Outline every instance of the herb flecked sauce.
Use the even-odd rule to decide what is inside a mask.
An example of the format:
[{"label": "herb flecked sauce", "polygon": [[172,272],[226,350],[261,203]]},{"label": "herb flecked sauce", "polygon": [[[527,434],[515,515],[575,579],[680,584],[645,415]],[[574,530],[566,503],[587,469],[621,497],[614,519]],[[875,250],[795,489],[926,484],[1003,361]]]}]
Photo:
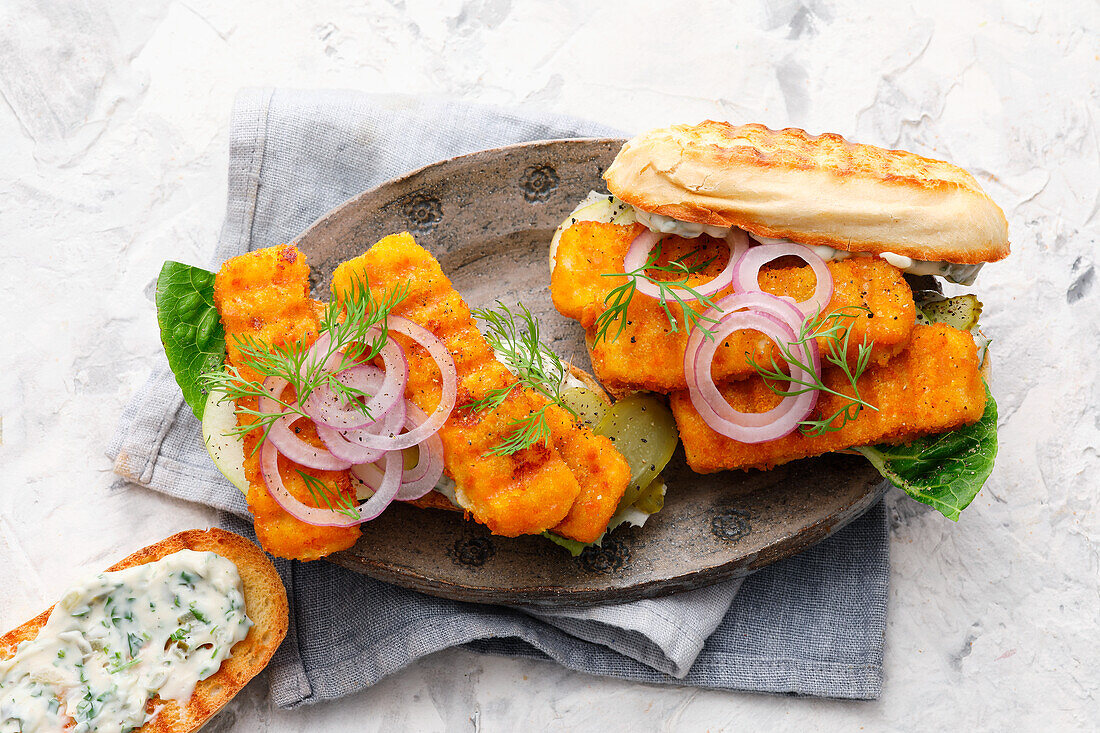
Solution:
[{"label": "herb flecked sauce", "polygon": [[37,637],[20,644],[12,658],[0,662],[0,733],[24,733],[61,730],[71,725],[74,732],[96,731],[125,733],[144,724],[157,713],[146,713],[147,702],[156,695],[161,700],[188,701],[197,683],[217,671],[235,643],[245,638],[252,623],[246,615],[241,581],[236,565],[215,553],[182,550],[152,563],[98,575],[66,591]]}]

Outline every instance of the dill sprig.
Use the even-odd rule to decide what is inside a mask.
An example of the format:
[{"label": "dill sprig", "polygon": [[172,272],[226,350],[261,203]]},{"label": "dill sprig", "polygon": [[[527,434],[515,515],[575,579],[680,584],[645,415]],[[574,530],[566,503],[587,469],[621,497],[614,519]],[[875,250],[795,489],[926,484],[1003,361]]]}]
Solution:
[{"label": "dill sprig", "polygon": [[[388,341],[387,317],[407,295],[408,283],[396,288],[381,300],[376,299],[370,288],[366,275],[358,275],[344,291],[342,301],[334,298],[325,306],[320,325],[320,333],[329,337],[328,347],[310,355],[310,346],[302,338],[290,344],[268,345],[251,335],[233,335],[240,352],[240,365],[225,364],[220,370],[204,375],[203,380],[206,388],[237,402],[237,413],[252,419],[234,428],[229,432],[240,435],[262,427],[264,440],[274,422],[288,412],[307,417],[301,406],[315,390],[327,386],[345,404],[360,409],[366,417],[370,417],[364,401],[369,395],[340,381],[335,374],[360,362],[375,358]],[[296,401],[291,403],[265,389],[262,382],[269,377],[280,377],[295,389]],[[242,399],[268,397],[281,408],[276,412],[268,412],[240,405]],[[239,367],[246,367],[258,375],[256,379],[245,379]],[[334,357],[338,358],[333,369],[323,368]]]},{"label": "dill sprig", "polygon": [[561,389],[569,370],[561,358],[541,341],[539,322],[522,303],[518,304],[519,314],[515,313],[498,301],[496,309],[476,309],[471,313],[487,325],[485,338],[501,360],[516,377],[516,381],[504,387],[491,389],[481,398],[461,406],[475,412],[499,408],[516,388],[529,388],[549,401],[546,404],[509,424],[510,435],[507,439],[487,452],[492,455],[509,455],[540,442],[547,444],[551,436],[546,410],[552,404],[556,404],[575,416],[574,410],[565,403],[561,396]]},{"label": "dill sprig", "polygon": [[[868,312],[867,307],[849,306],[805,320],[796,339],[789,344],[779,344],[779,349],[785,362],[800,368],[810,375],[809,381],[795,379],[782,370],[772,354],[770,368],[760,366],[751,355],[746,356],[749,362],[773,392],[782,397],[794,396],[811,391],[821,391],[846,400],[839,409],[826,418],[802,421],[799,428],[805,435],[816,436],[840,430],[850,421],[855,419],[864,407],[877,412],[878,408],[864,400],[856,382],[868,367],[873,343],[868,343],[866,336],[858,348],[854,366],[849,364],[847,359],[852,324],[859,315],[858,311]],[[829,388],[815,372],[812,364],[802,361],[792,353],[792,347],[805,345],[812,339],[823,339],[825,343],[824,354],[825,360],[842,370],[852,390],[851,395]],[[772,382],[787,382],[792,388],[781,389]]]},{"label": "dill sprig", "polygon": [[[680,327],[668,304],[670,298],[680,305],[683,313],[685,330],[690,332],[701,319],[715,324],[718,320],[704,315],[688,306],[680,292],[686,292],[708,308],[714,307],[713,301],[689,285],[689,277],[703,271],[716,260],[716,256],[702,262],[688,263],[689,258],[698,255],[702,250],[696,249],[664,265],[657,265],[662,253],[662,245],[660,241],[651,252],[645,263],[634,271],[623,273],[602,273],[603,277],[627,277],[626,282],[612,289],[603,299],[608,308],[596,319],[596,335],[592,343],[597,343],[601,340],[616,340],[626,326],[626,313],[636,291],[638,279],[644,279],[658,288],[660,294],[659,301],[673,332],[678,332]],[[681,276],[675,280],[658,280],[646,273],[651,270]],[[617,320],[619,325],[613,336],[609,336],[610,329]],[[704,331],[708,338],[713,338],[708,331]]]},{"label": "dill sprig", "polygon": [[522,450],[529,448],[540,442],[544,445],[548,445],[551,438],[551,431],[545,412],[550,403],[532,411],[525,417],[512,421],[508,427],[510,431],[509,436],[500,443],[487,451],[487,455],[510,455]]},{"label": "dill sprig", "polygon": [[330,510],[348,516],[354,520],[360,517],[356,503],[338,491],[331,489],[325,482],[298,469],[295,469],[313,498],[316,506],[320,508],[323,504]]}]

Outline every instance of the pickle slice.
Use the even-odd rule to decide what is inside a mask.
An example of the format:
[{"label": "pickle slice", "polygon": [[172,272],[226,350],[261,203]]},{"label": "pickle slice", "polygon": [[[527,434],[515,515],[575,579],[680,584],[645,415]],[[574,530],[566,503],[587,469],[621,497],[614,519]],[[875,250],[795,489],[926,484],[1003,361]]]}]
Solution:
[{"label": "pickle slice", "polygon": [[633,506],[644,513],[652,515],[658,512],[663,508],[667,485],[659,473],[648,486],[641,491]]},{"label": "pickle slice", "polygon": [[626,460],[631,470],[631,480],[620,502],[619,507],[630,506],[636,502],[645,488],[649,487],[671,458],[679,437],[674,418],[668,407],[659,399],[651,395],[633,394],[619,401],[609,408],[595,429],[595,433],[609,437]]},{"label": "pickle slice", "polygon": [[938,323],[943,323],[960,330],[969,331],[977,326],[982,309],[982,304],[973,294],[967,294],[924,304],[919,308],[920,314],[927,319],[926,325]]},{"label": "pickle slice", "polygon": [[579,387],[562,390],[561,395],[562,402],[573,410],[582,423],[589,427],[599,424],[609,409],[607,402],[599,395],[590,389]]},{"label": "pickle slice", "polygon": [[202,436],[206,447],[216,468],[235,486],[244,494],[248,494],[248,484],[244,467],[244,444],[241,436],[232,432],[237,426],[235,403],[220,393],[210,392],[204,410],[201,425]]}]

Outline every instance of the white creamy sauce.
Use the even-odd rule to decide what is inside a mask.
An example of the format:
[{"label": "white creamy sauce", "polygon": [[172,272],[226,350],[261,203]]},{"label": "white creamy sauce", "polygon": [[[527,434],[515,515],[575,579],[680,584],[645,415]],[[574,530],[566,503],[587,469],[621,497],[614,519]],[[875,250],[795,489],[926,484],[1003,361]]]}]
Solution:
[{"label": "white creamy sauce", "polygon": [[188,701],[197,683],[215,673],[235,643],[245,638],[252,623],[246,616],[241,580],[235,564],[215,553],[182,550],[158,561],[115,572],[104,572],[66,592],[35,639],[21,643],[13,657],[0,663],[0,733],[24,733],[63,730],[70,716],[75,722],[74,732],[96,731],[125,733],[144,724],[151,716],[145,710],[148,699]]},{"label": "white creamy sauce", "polygon": [[[883,252],[880,256],[890,264],[907,273],[915,275],[938,275],[952,282],[964,285],[972,285],[983,264],[964,264],[936,261],[917,260],[890,252]],[[731,228],[706,225],[682,221],[663,215],[651,213],[635,208],[635,219],[653,231],[688,238],[693,238],[705,233],[713,237],[722,238],[729,234]],[[869,253],[851,252],[840,250],[824,245],[806,245],[825,261],[841,261],[853,256],[870,256]],[[787,239],[773,238],[750,234],[751,238],[762,244],[791,243]]]},{"label": "white creamy sauce", "polygon": [[704,233],[717,238],[722,238],[729,234],[731,228],[684,221],[658,214],[650,213],[635,207],[635,219],[644,225],[652,231],[687,238],[695,238]]}]

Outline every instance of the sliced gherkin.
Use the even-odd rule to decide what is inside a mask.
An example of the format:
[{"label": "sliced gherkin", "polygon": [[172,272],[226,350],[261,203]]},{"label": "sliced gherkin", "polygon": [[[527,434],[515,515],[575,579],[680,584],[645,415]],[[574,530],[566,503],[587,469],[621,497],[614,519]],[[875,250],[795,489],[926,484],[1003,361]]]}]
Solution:
[{"label": "sliced gherkin", "polygon": [[651,484],[670,459],[678,441],[678,433],[675,421],[669,408],[659,399],[652,395],[634,394],[619,401],[609,408],[593,432],[609,437],[626,460],[631,470],[631,480],[620,502],[619,507],[630,506],[638,500],[643,490]]},{"label": "sliced gherkin", "polygon": [[[960,330],[968,331],[977,326],[982,309],[982,304],[973,294],[967,294],[925,304],[920,307],[920,315],[924,316],[928,324],[943,323]],[[925,323],[921,320],[918,314],[918,322]]]},{"label": "sliced gherkin", "polygon": [[658,512],[663,508],[667,485],[659,473],[646,488],[641,491],[633,506],[639,510],[648,514],[654,514]]},{"label": "sliced gherkin", "polygon": [[574,387],[562,391],[561,396],[562,402],[574,411],[577,416],[586,426],[593,427],[601,421],[609,409],[609,405],[602,397],[592,390],[580,387]]}]

